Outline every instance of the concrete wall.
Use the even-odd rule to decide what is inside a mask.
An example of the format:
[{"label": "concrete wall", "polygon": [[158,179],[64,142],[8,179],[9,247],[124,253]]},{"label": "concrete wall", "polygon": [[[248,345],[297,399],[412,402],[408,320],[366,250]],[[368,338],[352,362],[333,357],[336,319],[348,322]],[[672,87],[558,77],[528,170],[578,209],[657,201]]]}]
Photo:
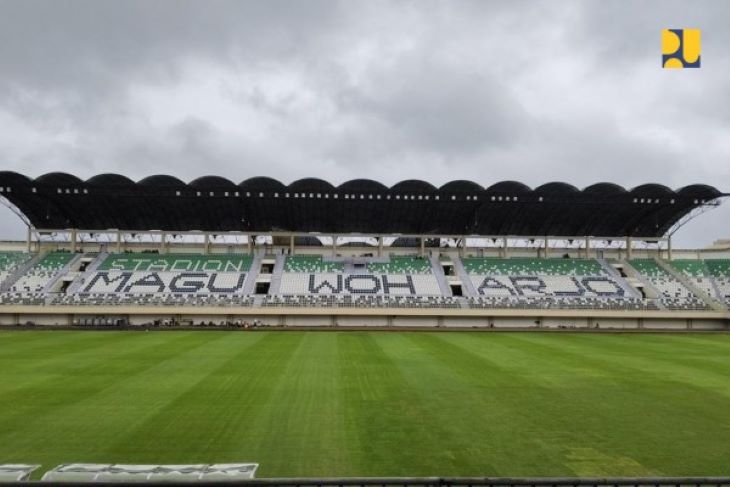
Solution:
[{"label": "concrete wall", "polygon": [[[331,317],[325,316],[286,316],[286,326],[293,327],[303,326],[308,327],[332,327],[332,321]],[[271,321],[272,316],[267,318]]]},{"label": "concrete wall", "polygon": [[643,328],[648,330],[655,329],[664,329],[687,330],[687,320],[667,320],[647,319],[643,319]]},{"label": "concrete wall", "polygon": [[387,317],[379,316],[338,316],[335,320],[337,326],[346,327],[367,327],[369,326],[384,327],[388,326],[388,321]]},{"label": "concrete wall", "polygon": [[589,328],[589,318],[546,318],[541,321],[541,327],[546,328]]},{"label": "concrete wall", "polygon": [[399,327],[436,327],[439,322],[437,317],[423,317],[397,316],[392,318],[392,326]]},{"label": "concrete wall", "polygon": [[624,319],[620,318],[601,318],[599,319],[593,319],[593,326],[602,329],[638,329],[639,324],[637,319],[632,319],[628,318]]},{"label": "concrete wall", "polygon": [[[730,319],[711,319],[631,318],[609,317],[603,318],[573,317],[467,316],[435,316],[331,315],[287,315],[283,316],[274,314],[257,316],[249,315],[178,315],[170,314],[129,315],[129,323],[133,325],[150,324],[157,320],[164,322],[178,320],[185,324],[213,323],[218,325],[227,321],[250,324],[258,322],[266,326],[276,327],[284,325],[290,327],[331,327],[350,328],[354,327],[401,328],[415,327],[424,328],[454,328],[537,329],[548,330],[552,329],[649,330],[730,330]],[[12,326],[29,322],[45,326],[74,324],[91,324],[91,318],[102,318],[112,320],[126,318],[125,314],[90,314],[0,314],[0,326]]]}]

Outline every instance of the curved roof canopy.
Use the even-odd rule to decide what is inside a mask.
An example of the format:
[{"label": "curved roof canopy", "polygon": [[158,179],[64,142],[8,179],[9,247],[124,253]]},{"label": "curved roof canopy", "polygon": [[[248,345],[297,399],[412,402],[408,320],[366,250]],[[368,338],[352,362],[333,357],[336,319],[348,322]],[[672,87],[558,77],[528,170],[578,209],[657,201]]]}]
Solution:
[{"label": "curved roof canopy", "polygon": [[459,180],[437,187],[420,180],[402,181],[389,188],[375,181],[362,179],[349,181],[337,186],[316,178],[302,179],[287,185],[268,177],[252,177],[238,184],[219,176],[208,176],[186,183],[172,176],[156,175],[134,182],[122,175],[100,174],[85,181],[66,173],[50,173],[34,179],[12,172],[0,172],[0,193],[23,213],[34,227],[40,229],[128,230],[286,232],[300,232],[384,234],[571,236],[617,237],[622,236],[659,237],[691,211],[725,195],[713,187],[700,184],[683,187],[675,191],[658,184],[645,184],[629,190],[611,183],[598,183],[581,190],[567,183],[551,182],[532,189],[520,182],[506,181],[484,187],[475,182]]}]

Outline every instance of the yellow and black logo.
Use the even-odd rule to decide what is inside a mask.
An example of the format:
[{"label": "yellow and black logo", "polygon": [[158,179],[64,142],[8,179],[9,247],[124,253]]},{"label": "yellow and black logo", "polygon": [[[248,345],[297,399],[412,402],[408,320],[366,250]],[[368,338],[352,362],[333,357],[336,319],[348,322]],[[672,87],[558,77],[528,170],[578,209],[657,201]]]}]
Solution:
[{"label": "yellow and black logo", "polygon": [[700,39],[700,29],[662,29],[662,64],[663,68],[700,68],[700,57],[701,46]]}]

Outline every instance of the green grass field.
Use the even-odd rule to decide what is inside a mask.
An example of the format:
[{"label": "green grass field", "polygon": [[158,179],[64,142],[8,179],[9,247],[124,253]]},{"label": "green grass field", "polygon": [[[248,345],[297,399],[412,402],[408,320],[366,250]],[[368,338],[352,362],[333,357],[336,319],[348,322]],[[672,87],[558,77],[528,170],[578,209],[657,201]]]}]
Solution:
[{"label": "green grass field", "polygon": [[569,476],[730,475],[730,334],[473,333],[469,332],[142,332],[0,331],[0,463],[17,462],[42,463],[46,469],[63,462],[182,463],[245,461],[260,462],[259,476]]}]

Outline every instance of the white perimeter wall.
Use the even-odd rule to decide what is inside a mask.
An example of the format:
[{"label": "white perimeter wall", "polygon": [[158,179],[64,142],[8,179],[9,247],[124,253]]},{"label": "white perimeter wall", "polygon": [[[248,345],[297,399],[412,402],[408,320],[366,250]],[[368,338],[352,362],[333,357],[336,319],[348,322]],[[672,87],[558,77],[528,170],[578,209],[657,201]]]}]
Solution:
[{"label": "white perimeter wall", "polygon": [[[568,318],[505,317],[393,316],[338,316],[318,315],[314,316],[294,315],[281,316],[277,315],[247,316],[227,315],[194,316],[170,314],[132,315],[129,319],[131,325],[143,325],[152,323],[156,320],[171,321],[177,319],[186,324],[192,322],[196,325],[201,322],[218,324],[228,321],[252,324],[255,321],[267,326],[275,327],[285,325],[289,327],[339,327],[343,328],[362,327],[401,327],[480,328],[513,329],[576,329],[627,330],[634,329],[657,330],[730,330],[730,320],[696,319],[691,320],[679,319],[595,318],[572,317]],[[0,326],[12,326],[29,322],[39,325],[67,325],[71,323],[67,314],[51,315],[29,314],[20,315],[0,314]],[[76,319],[83,322],[84,319],[107,317],[106,315],[76,315]],[[107,315],[111,319],[123,318],[123,315]]]}]

